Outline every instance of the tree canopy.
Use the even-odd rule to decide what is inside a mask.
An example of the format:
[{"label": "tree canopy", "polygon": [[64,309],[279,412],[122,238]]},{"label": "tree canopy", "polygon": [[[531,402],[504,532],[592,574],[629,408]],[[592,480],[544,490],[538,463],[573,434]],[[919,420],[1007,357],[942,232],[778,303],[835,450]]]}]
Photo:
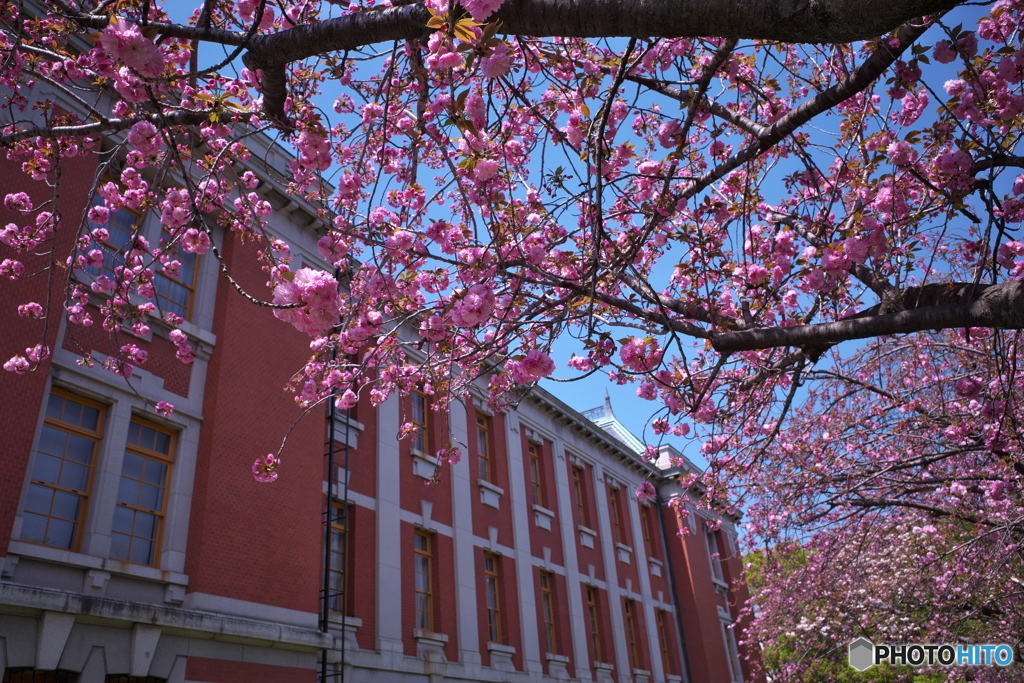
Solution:
[{"label": "tree canopy", "polygon": [[[296,373],[295,388],[305,406],[333,399],[344,409],[368,392],[375,403],[416,386],[449,400],[485,377],[497,406],[563,365],[581,376],[600,371],[661,406],[652,434],[701,437],[710,499],[748,507],[752,542],[801,546],[802,565],[780,561],[760,618],[761,635],[776,637],[802,568],[832,566],[862,538],[864,563],[881,559],[887,533],[925,574],[967,572],[972,551],[988,553],[997,569],[959,598],[920,604],[890,603],[922,633],[955,634],[962,624],[994,623],[1020,636],[1021,624],[1006,622],[1006,601],[1020,598],[1022,516],[1017,347],[1024,320],[1024,242],[1015,235],[1024,214],[1021,3],[1009,0],[980,5],[949,0],[643,0],[207,1],[185,18],[157,0],[0,2],[1,147],[43,193],[7,193],[4,206],[21,217],[0,230],[0,275],[12,281],[62,274],[61,302],[19,301],[19,314],[48,325],[58,309],[74,325],[147,328],[158,317],[185,362],[192,353],[179,317],[158,307],[153,272],[179,266],[178,254],[214,254],[230,239],[256,240],[268,289],[241,293],[311,336],[314,358]],[[320,253],[334,271],[301,266],[266,225],[270,207],[257,178],[233,165],[257,130],[295,151],[285,183],[295,198],[318,208]],[[54,209],[69,158],[101,154],[88,214],[70,217]],[[166,234],[158,245],[133,234],[122,244],[111,244],[110,215],[124,208],[157,214]],[[5,338],[5,371],[30,373],[50,354],[46,346]],[[835,600],[846,634],[906,635],[849,616],[871,605]],[[108,367],[125,376],[146,359],[129,343]],[[580,356],[552,357],[554,339],[580,339]],[[258,476],[276,476],[277,456],[256,462]]]}]

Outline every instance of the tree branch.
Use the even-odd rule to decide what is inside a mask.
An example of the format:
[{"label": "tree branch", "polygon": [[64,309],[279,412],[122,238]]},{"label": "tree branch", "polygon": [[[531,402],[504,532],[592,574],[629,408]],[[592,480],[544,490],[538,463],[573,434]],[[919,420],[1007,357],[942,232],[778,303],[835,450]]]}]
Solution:
[{"label": "tree branch", "polygon": [[[55,139],[69,136],[88,137],[102,133],[127,130],[140,121],[148,121],[158,127],[197,125],[209,120],[211,111],[193,111],[184,110],[165,114],[161,113],[118,119],[106,119],[96,122],[77,125],[49,127],[35,127],[0,136],[0,147],[7,146],[31,138]],[[242,112],[217,111],[222,123],[247,120],[252,114]]]},{"label": "tree branch", "polygon": [[1024,329],[1024,281],[1011,281],[992,285],[977,285],[973,283],[950,283],[908,288],[901,293],[905,310],[882,315],[880,305],[865,310],[855,316],[829,323],[717,333],[712,336],[712,346],[721,353],[727,353],[789,346],[796,347],[817,347],[831,345],[850,340],[930,330],[967,327],[985,327],[999,329]]},{"label": "tree branch", "polygon": [[[494,18],[500,19],[504,34],[525,36],[606,37],[682,37],[693,36],[769,40],[804,43],[847,42],[878,37],[919,16],[941,13],[959,4],[957,0],[861,0],[855,3],[838,0],[507,0]],[[286,92],[285,71],[289,63],[328,52],[352,50],[380,42],[414,39],[426,33],[430,14],[424,5],[416,4],[357,13],[254,37],[243,60],[249,69],[263,69],[263,89],[267,114],[283,121]],[[781,139],[792,131],[780,130]]]},{"label": "tree branch", "polygon": [[[696,103],[697,107],[704,109],[713,115],[734,125],[753,137],[758,137],[764,133],[765,126],[729,109],[723,105],[702,95]],[[686,106],[693,106],[697,93],[692,90],[683,90],[665,82],[650,78],[632,75],[627,75],[626,79],[644,86],[651,90],[678,101]]]},{"label": "tree branch", "polygon": [[1003,524],[995,522],[987,518],[965,512],[953,511],[917,502],[891,498],[872,498],[847,501],[844,503],[857,507],[873,508],[886,507],[904,507],[922,510],[937,516],[950,517],[967,521],[984,526],[994,527],[1003,526]]}]

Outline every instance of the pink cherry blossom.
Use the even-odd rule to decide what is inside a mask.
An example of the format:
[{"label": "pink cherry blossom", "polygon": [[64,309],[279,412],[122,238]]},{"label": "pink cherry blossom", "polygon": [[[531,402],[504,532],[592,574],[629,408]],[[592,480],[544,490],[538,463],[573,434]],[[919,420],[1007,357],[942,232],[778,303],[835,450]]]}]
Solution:
[{"label": "pink cherry blossom", "polygon": [[257,458],[252,465],[252,471],[255,481],[263,483],[269,483],[274,481],[279,477],[278,468],[281,461],[273,454],[268,454],[264,457]]},{"label": "pink cherry blossom", "polygon": [[150,121],[140,121],[133,126],[130,130],[127,137],[128,141],[137,150],[144,155],[151,155],[159,152],[163,145],[163,140],[157,128]]},{"label": "pink cherry blossom", "polygon": [[501,7],[503,0],[459,0],[460,4],[462,5],[475,21],[482,22],[490,18],[492,14]]},{"label": "pink cherry blossom", "polygon": [[122,18],[118,17],[111,20],[100,36],[100,44],[109,57],[119,60],[145,77],[156,78],[162,73],[164,66],[164,56],[152,41],[143,36],[138,26]]},{"label": "pink cherry blossom", "polygon": [[632,337],[620,347],[619,354],[624,366],[630,370],[641,373],[650,371],[657,367],[661,360],[661,351],[657,341],[652,338],[644,338]]},{"label": "pink cherry blossom", "polygon": [[555,369],[554,361],[545,353],[537,349],[529,350],[523,359],[518,361],[511,361],[505,365],[515,382],[519,384],[530,384],[550,375]]},{"label": "pink cherry blossom", "polygon": [[475,284],[464,292],[455,294],[452,309],[449,315],[453,323],[459,327],[470,328],[483,324],[488,320],[495,307],[495,295],[490,286],[483,284]]},{"label": "pink cherry blossom", "polygon": [[292,324],[299,330],[313,336],[325,333],[338,324],[340,315],[344,308],[337,281],[329,273],[308,268],[302,268],[290,279],[281,279],[274,288],[274,303],[278,305],[301,304],[295,308],[276,309],[273,314],[278,318]]},{"label": "pink cherry blossom", "polygon": [[636,489],[635,494],[636,500],[640,503],[644,503],[657,497],[657,492],[653,484],[649,481],[643,481]]}]

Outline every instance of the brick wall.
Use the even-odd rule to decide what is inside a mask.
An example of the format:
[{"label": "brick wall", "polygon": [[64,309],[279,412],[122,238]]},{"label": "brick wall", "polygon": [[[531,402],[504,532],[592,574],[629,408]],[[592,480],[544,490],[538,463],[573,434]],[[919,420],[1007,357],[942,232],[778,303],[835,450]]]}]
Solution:
[{"label": "brick wall", "polygon": [[[13,281],[4,279],[0,284],[0,298],[4,303],[0,310],[0,365],[16,354],[24,355],[25,349],[39,343],[55,348],[63,314],[63,304],[69,273],[68,269],[52,266],[51,257],[17,252],[0,242],[0,261],[9,258],[24,263],[26,277]],[[0,470],[0,556],[6,555],[23,485],[27,478],[34,434],[44,402],[51,363],[47,359],[36,372],[20,375],[0,370],[0,432],[3,436],[3,466]],[[91,181],[96,168],[96,156],[84,155],[61,161],[58,210],[64,221],[57,231],[53,248],[55,254],[69,254],[77,235],[77,227],[87,207]],[[41,183],[32,182],[20,170],[20,163],[1,157],[0,162],[0,178],[4,178],[0,199],[8,193],[27,192],[37,207],[54,197],[52,192]],[[44,320],[19,317],[16,306],[30,301],[38,302],[48,310]],[[5,210],[0,200],[0,225],[10,223],[27,224],[26,216]]]},{"label": "brick wall", "polygon": [[[302,415],[291,393],[282,390],[295,368],[302,366],[309,354],[309,338],[274,317],[269,309],[256,307],[227,285],[218,288],[214,327],[218,342],[209,363],[186,561],[190,592],[198,592],[310,612],[318,612],[321,563],[323,442],[325,415],[322,407],[309,412],[289,434],[278,481],[268,484],[255,482],[250,469],[254,459],[277,450],[282,439]],[[230,239],[223,247],[224,260],[233,276],[251,295],[267,298],[266,276],[256,267],[255,246]]]},{"label": "brick wall", "polygon": [[317,679],[317,670],[234,661],[229,661],[193,656],[188,656],[185,677],[189,681],[200,681],[204,683],[261,683],[265,682],[284,683],[314,683]]}]

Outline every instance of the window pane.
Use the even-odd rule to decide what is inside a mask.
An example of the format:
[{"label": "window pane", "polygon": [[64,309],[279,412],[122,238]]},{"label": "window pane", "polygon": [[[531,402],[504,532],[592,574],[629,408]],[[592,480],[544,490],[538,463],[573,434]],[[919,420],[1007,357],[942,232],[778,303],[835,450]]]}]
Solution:
[{"label": "window pane", "polygon": [[[68,437],[67,433],[48,426],[44,426],[40,436],[39,451],[61,457],[63,457],[67,443]],[[57,481],[55,475],[51,481]],[[37,474],[35,478],[41,478]]]},{"label": "window pane", "polygon": [[71,400],[64,400],[63,413],[61,419],[72,424],[79,425],[81,421],[81,416],[82,406],[81,404]]},{"label": "window pane", "polygon": [[146,459],[144,470],[143,481],[153,485],[160,486],[164,485],[167,468],[166,464],[150,459]]},{"label": "window pane", "polygon": [[130,441],[128,442],[145,449],[151,449],[152,435],[151,430],[145,428],[140,425],[136,425],[136,436],[134,441]]},{"label": "window pane", "polygon": [[127,560],[129,551],[130,541],[130,537],[117,533],[112,534],[111,549],[111,558],[121,560]]},{"label": "window pane", "polygon": [[143,537],[149,539],[155,538],[156,520],[155,515],[147,513],[136,511],[135,514],[133,534],[137,537]]},{"label": "window pane", "polygon": [[140,438],[140,446],[149,450],[155,450],[155,445],[156,433],[153,429],[146,427],[142,427]]},{"label": "window pane", "polygon": [[52,483],[58,483],[62,460],[58,458],[39,452],[36,455],[33,470],[32,478],[41,481]]},{"label": "window pane", "polygon": [[53,490],[47,487],[36,484],[30,484],[27,496],[25,511],[40,513],[44,515],[49,515],[53,496]]},{"label": "window pane", "polygon": [[77,520],[80,501],[80,496],[62,491],[55,491],[51,514],[56,517],[68,520]]},{"label": "window pane", "polygon": [[161,273],[154,281],[159,305],[164,312],[169,311],[184,316],[187,311],[190,295],[190,290],[181,284]]},{"label": "window pane", "polygon": [[60,485],[78,491],[85,491],[88,479],[89,469],[87,466],[76,462],[65,461],[60,477]]},{"label": "window pane", "polygon": [[92,450],[94,441],[75,435],[68,435],[68,443],[65,457],[70,460],[88,465],[91,461]]},{"label": "window pane", "polygon": [[141,426],[137,423],[131,421],[129,428],[127,439],[127,443],[135,445],[139,444]]},{"label": "window pane", "polygon": [[24,513],[21,535],[21,539],[32,542],[41,543],[45,542],[45,536],[47,521],[47,517],[29,513]]},{"label": "window pane", "polygon": [[152,541],[136,538],[132,540],[129,560],[134,563],[146,565],[152,564],[153,558],[154,543]]},{"label": "window pane", "polygon": [[81,426],[84,428],[94,431],[98,429],[99,423],[99,410],[89,406],[83,406]]},{"label": "window pane", "polygon": [[125,477],[130,477],[134,479],[141,480],[145,461],[142,457],[131,453],[126,453],[122,465],[122,475]]},{"label": "window pane", "polygon": [[486,591],[487,595],[486,602],[488,608],[495,609],[497,606],[497,597],[496,592],[497,588],[493,578],[489,577],[487,579],[487,586]]},{"label": "window pane", "polygon": [[69,521],[59,520],[51,518],[50,521],[45,543],[52,546],[67,549],[71,549],[74,536],[75,523]]},{"label": "window pane", "polygon": [[50,394],[46,409],[46,416],[55,419],[60,419],[63,408],[64,398],[54,394]]},{"label": "window pane", "polygon": [[119,484],[118,497],[118,502],[133,504],[138,504],[140,483],[134,480],[122,477]]},{"label": "window pane", "polygon": [[416,596],[416,606],[418,621],[422,620],[421,628],[426,628],[425,622],[429,611],[429,595],[424,593],[418,593]]},{"label": "window pane", "polygon": [[142,485],[139,506],[155,511],[162,511],[162,496],[163,490],[158,487],[147,485]]},{"label": "window pane", "polygon": [[76,433],[79,427],[98,432],[102,417],[102,408],[89,406],[75,399],[60,395],[60,390],[55,389],[47,399],[45,423],[41,429],[39,443],[32,465],[32,477],[24,506],[23,539],[67,549],[73,548],[78,528],[86,504],[94,450],[99,439]]},{"label": "window pane", "polygon": [[132,531],[134,512],[131,510],[122,506],[116,506],[113,523],[113,531],[128,534]]},{"label": "window pane", "polygon": [[170,443],[171,437],[169,434],[162,432],[155,432],[155,444],[153,450],[166,455],[170,455]]}]

